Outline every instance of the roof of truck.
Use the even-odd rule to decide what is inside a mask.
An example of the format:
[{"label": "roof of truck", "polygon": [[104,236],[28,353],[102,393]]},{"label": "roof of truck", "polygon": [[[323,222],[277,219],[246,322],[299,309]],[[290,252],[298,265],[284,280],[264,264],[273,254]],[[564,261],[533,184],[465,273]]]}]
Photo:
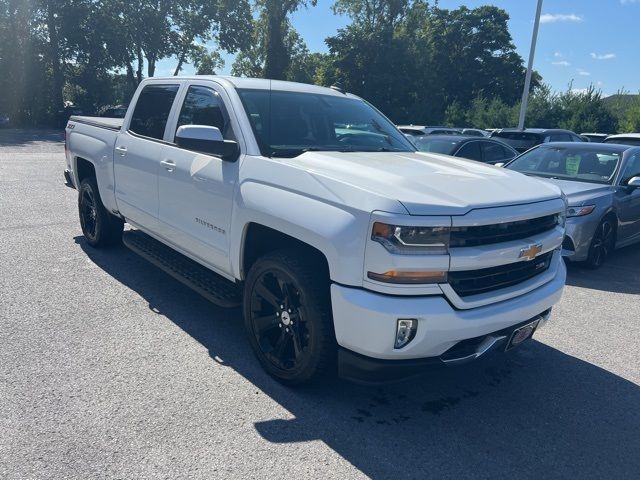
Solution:
[{"label": "roof of truck", "polygon": [[172,81],[181,80],[198,80],[207,79],[228,82],[232,87],[242,89],[277,90],[284,91],[310,93],[357,98],[356,96],[339,90],[340,89],[301,83],[277,80],[253,78],[238,77],[223,75],[194,75],[196,76],[162,77],[153,77],[146,80],[168,80]]}]

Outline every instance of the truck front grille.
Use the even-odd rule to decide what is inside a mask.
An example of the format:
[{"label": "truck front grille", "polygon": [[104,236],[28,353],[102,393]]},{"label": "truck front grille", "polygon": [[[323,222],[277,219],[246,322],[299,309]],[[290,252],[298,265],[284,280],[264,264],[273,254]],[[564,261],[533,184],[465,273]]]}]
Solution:
[{"label": "truck front grille", "polygon": [[532,278],[542,273],[548,269],[552,260],[553,250],[537,257],[533,260],[527,261],[522,261],[505,265],[470,271],[458,271],[448,272],[449,283],[455,292],[461,297],[480,294],[512,286]]},{"label": "truck front grille", "polygon": [[553,229],[558,223],[559,218],[557,214],[554,214],[531,219],[489,225],[465,227],[453,227],[451,230],[450,247],[468,247],[499,243],[526,238],[532,235],[540,234]]}]

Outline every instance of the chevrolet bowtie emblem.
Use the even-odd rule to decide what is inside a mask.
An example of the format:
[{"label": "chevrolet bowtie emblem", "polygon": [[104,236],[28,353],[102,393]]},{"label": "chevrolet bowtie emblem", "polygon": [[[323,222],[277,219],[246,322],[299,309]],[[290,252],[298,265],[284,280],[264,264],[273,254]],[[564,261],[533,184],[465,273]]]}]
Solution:
[{"label": "chevrolet bowtie emblem", "polygon": [[541,243],[537,244],[530,245],[520,250],[519,258],[524,258],[528,260],[532,260],[536,258],[536,257],[542,250],[543,247]]}]

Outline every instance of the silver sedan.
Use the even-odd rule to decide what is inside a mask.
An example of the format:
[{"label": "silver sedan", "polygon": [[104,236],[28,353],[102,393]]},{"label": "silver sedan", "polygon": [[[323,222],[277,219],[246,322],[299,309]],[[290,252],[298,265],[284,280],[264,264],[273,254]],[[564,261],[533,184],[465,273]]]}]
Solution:
[{"label": "silver sedan", "polygon": [[640,241],[640,147],[614,144],[574,143],[559,142],[540,145],[519,156],[504,167],[539,177],[544,181],[558,185],[567,196],[568,204],[565,239],[563,245],[563,255],[571,261],[581,261],[591,268],[599,268],[612,250]]}]

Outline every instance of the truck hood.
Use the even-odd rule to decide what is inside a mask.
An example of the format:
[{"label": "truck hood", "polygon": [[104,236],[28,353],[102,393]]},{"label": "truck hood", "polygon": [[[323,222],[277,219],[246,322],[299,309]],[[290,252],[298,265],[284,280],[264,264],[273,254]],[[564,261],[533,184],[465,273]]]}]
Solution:
[{"label": "truck hood", "polygon": [[612,193],[612,186],[585,182],[563,180],[537,177],[541,180],[546,183],[558,186],[564,193],[567,197],[568,201],[571,206],[579,206],[589,202],[589,201]]},{"label": "truck hood", "polygon": [[404,152],[308,152],[285,161],[293,166],[304,169],[315,177],[317,181],[332,180],[400,201],[411,215],[464,215],[472,209],[531,203],[560,197],[560,189],[555,186],[507,169],[449,156],[436,154]]}]

